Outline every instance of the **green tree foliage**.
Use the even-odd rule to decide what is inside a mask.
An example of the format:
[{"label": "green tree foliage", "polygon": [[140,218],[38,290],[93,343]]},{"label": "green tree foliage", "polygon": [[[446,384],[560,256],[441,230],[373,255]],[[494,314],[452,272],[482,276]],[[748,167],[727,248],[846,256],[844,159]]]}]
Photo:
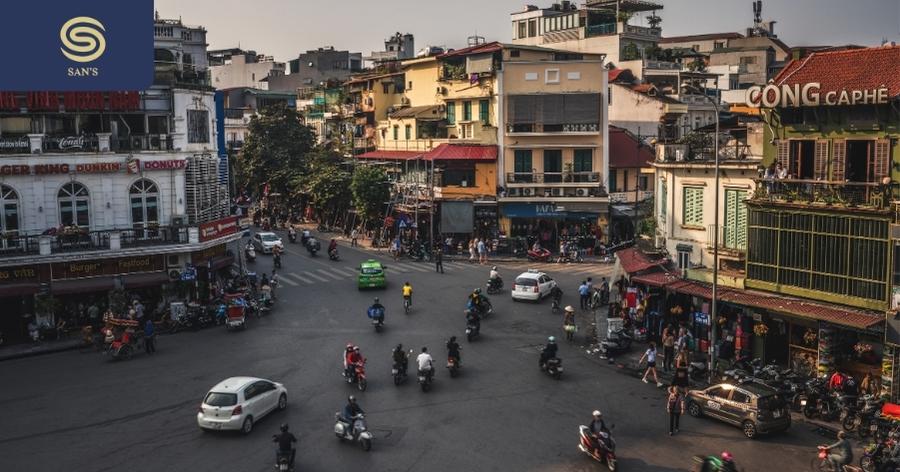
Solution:
[{"label": "green tree foliage", "polygon": [[238,184],[246,187],[252,191],[260,192],[267,182],[270,186],[270,192],[287,193],[297,178],[305,175],[308,169],[307,155],[315,146],[315,135],[310,128],[302,125],[297,111],[284,105],[278,105],[262,109],[259,115],[252,118],[248,127],[249,133],[235,165]]},{"label": "green tree foliage", "polygon": [[351,186],[354,204],[358,213],[365,219],[375,219],[379,217],[384,209],[385,202],[390,198],[389,189],[387,182],[387,175],[383,169],[372,166],[360,166],[356,168],[352,179]]},{"label": "green tree foliage", "polygon": [[347,205],[351,198],[351,175],[341,165],[341,155],[332,151],[319,151],[310,155],[308,164],[309,172],[305,177],[294,179],[294,190],[307,194],[313,204],[327,213],[339,211]]}]

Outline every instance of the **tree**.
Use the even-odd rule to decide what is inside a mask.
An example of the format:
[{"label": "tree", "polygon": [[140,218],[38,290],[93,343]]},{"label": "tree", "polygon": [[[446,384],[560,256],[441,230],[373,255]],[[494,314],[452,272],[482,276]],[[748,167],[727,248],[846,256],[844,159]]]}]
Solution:
[{"label": "tree", "polygon": [[352,179],[351,186],[354,204],[359,215],[365,219],[374,219],[380,216],[385,203],[390,197],[386,172],[382,169],[374,166],[360,166],[356,168]]},{"label": "tree", "polygon": [[621,57],[622,61],[627,61],[636,60],[641,58],[641,53],[637,45],[633,42],[629,42],[622,48]]},{"label": "tree", "polygon": [[341,156],[333,151],[319,151],[309,156],[309,172],[307,176],[295,180],[295,189],[307,194],[314,205],[327,213],[332,213],[346,207],[351,197],[350,187],[351,183],[351,175],[341,167]]},{"label": "tree", "polygon": [[300,116],[297,111],[284,105],[276,105],[261,110],[259,114],[251,119],[248,128],[249,132],[236,162],[236,178],[239,184],[253,190],[260,191],[268,182],[271,192],[287,192],[297,177],[305,175],[307,170],[307,154],[315,147],[315,136],[310,128],[301,124]]}]

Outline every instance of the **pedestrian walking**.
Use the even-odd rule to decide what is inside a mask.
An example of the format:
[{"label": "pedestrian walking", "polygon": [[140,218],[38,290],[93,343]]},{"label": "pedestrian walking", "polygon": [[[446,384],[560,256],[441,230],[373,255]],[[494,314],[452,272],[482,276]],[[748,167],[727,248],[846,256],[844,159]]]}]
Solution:
[{"label": "pedestrian walking", "polygon": [[647,350],[639,361],[639,365],[643,363],[646,358],[647,368],[643,376],[642,381],[648,384],[647,377],[651,372],[656,383],[657,387],[662,387],[663,383],[659,382],[656,369],[656,362],[657,352],[655,342],[650,342]]},{"label": "pedestrian walking", "polygon": [[355,247],[358,246],[358,239],[359,233],[358,229],[354,228],[351,232],[350,234],[351,240],[351,247]]},{"label": "pedestrian walking", "polygon": [[609,302],[610,287],[607,278],[603,277],[600,285],[601,303],[608,304]]},{"label": "pedestrian walking", "polygon": [[482,265],[487,263],[487,247],[483,239],[478,241],[477,249],[479,256],[479,261]]},{"label": "pedestrian walking", "polygon": [[662,343],[664,350],[664,364],[663,368],[665,372],[669,372],[673,367],[675,351],[675,337],[671,325],[664,330],[662,337]]},{"label": "pedestrian walking", "polygon": [[688,372],[689,358],[687,349],[679,351],[676,355],[675,366],[675,371],[672,382],[672,385],[686,390],[689,386]]},{"label": "pedestrian walking", "polygon": [[144,327],[144,344],[145,350],[147,354],[151,354],[156,352],[155,347],[155,328],[153,324],[153,321],[148,319]]},{"label": "pedestrian walking", "polygon": [[476,241],[478,240],[470,240],[468,250],[469,248],[469,255],[470,253],[469,261],[470,263],[474,263],[476,259]]},{"label": "pedestrian walking", "polygon": [[442,260],[443,262],[443,249],[440,244],[436,244],[434,254],[435,264],[435,268],[436,272],[443,274],[444,272],[443,265]]},{"label": "pedestrian walking", "polygon": [[582,281],[581,285],[579,286],[578,290],[580,297],[580,308],[583,310],[587,310],[589,307],[589,301],[590,291],[588,286],[587,281]]},{"label": "pedestrian walking", "polygon": [[678,432],[679,432],[679,424],[680,416],[684,413],[685,405],[684,398],[677,387],[673,386],[669,386],[669,394],[667,402],[667,411],[669,415],[669,435],[671,436]]}]

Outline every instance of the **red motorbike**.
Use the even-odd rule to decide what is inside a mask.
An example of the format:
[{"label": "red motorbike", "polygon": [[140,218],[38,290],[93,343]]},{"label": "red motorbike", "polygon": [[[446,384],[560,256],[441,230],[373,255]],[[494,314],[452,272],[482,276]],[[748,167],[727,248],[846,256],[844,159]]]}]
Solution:
[{"label": "red motorbike", "polygon": [[614,472],[617,468],[617,461],[615,453],[615,442],[611,434],[607,432],[601,432],[599,438],[593,438],[590,429],[582,424],[579,428],[580,442],[577,448],[598,462],[605,463],[611,472]]},{"label": "red motorbike", "polygon": [[365,369],[366,358],[355,364],[350,375],[347,375],[346,370],[343,374],[348,384],[356,383],[359,390],[365,392],[367,385]]},{"label": "red motorbike", "polygon": [[551,256],[551,252],[546,249],[542,248],[537,251],[533,249],[528,249],[527,254],[528,260],[534,262],[549,262]]}]

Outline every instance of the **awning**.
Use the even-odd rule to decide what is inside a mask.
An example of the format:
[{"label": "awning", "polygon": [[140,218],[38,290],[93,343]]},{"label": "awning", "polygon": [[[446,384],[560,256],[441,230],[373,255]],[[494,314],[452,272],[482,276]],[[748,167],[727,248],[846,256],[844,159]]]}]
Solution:
[{"label": "awning", "polygon": [[355,156],[357,158],[362,159],[385,160],[396,160],[401,161],[417,159],[422,157],[423,153],[418,151],[402,151],[380,150],[375,150]]},{"label": "awning", "polygon": [[34,282],[32,283],[22,283],[4,284],[0,285],[0,297],[7,297],[25,295],[31,295],[37,293],[40,289],[40,283]]},{"label": "awning", "polygon": [[438,146],[425,154],[424,158],[428,160],[467,160],[496,161],[498,157],[498,148],[494,145],[458,145],[445,143]]},{"label": "awning", "polygon": [[59,280],[51,282],[51,293],[58,295],[60,294],[85,293],[108,291],[114,289],[114,281],[113,277],[94,277],[92,278],[66,280]]},{"label": "awning", "polygon": [[141,287],[149,287],[161,285],[170,281],[169,273],[163,272],[155,272],[153,273],[130,274],[121,276],[124,288],[131,289]]},{"label": "awning", "polygon": [[234,261],[234,256],[230,255],[223,256],[218,256],[212,259],[210,267],[213,271],[225,268],[230,266]]},{"label": "awning", "polygon": [[624,271],[630,276],[635,273],[643,271],[658,266],[664,262],[661,260],[652,260],[640,250],[636,248],[626,248],[615,253]]},{"label": "awning", "polygon": [[650,286],[663,287],[677,280],[680,280],[680,273],[676,272],[652,272],[645,274],[637,275],[630,278],[631,283],[638,283]]}]

